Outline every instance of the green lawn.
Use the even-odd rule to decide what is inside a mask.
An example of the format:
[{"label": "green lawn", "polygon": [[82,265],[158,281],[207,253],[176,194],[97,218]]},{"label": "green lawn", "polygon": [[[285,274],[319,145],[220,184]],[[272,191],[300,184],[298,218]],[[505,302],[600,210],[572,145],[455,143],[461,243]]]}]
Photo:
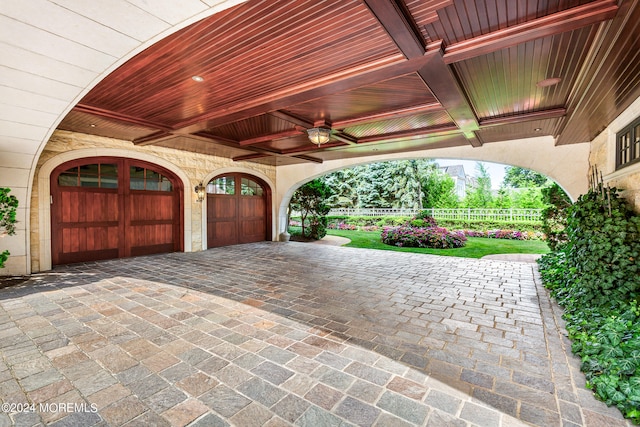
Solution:
[{"label": "green lawn", "polygon": [[418,248],[396,247],[382,243],[379,232],[352,231],[346,230],[327,230],[328,234],[345,237],[351,240],[352,242],[344,246],[350,247],[375,249],[428,254],[474,258],[480,258],[486,255],[495,254],[521,253],[532,254],[544,254],[549,252],[549,248],[544,241],[534,240],[525,241],[501,239],[494,239],[473,237],[468,239],[465,247],[453,249],[440,249]]}]

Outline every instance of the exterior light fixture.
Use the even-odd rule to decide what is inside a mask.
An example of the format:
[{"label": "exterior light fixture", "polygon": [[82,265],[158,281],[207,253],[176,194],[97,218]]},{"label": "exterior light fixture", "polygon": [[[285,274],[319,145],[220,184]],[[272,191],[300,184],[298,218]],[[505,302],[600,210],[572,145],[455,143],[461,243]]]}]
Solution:
[{"label": "exterior light fixture", "polygon": [[310,141],[314,144],[318,145],[319,148],[321,144],[329,143],[330,138],[330,134],[331,130],[327,128],[311,128],[307,129],[308,137]]},{"label": "exterior light fixture", "polygon": [[200,182],[194,189],[195,192],[197,196],[197,202],[203,202],[206,193],[205,192],[205,188],[202,182]]}]

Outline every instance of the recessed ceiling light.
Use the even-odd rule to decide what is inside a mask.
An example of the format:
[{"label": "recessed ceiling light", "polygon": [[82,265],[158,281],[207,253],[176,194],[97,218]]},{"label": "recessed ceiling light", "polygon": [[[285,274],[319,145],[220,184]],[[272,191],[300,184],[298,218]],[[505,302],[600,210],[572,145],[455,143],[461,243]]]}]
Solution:
[{"label": "recessed ceiling light", "polygon": [[204,78],[200,76],[196,75],[195,75],[191,77],[192,79],[193,80],[197,82],[203,82],[204,80]]},{"label": "recessed ceiling light", "polygon": [[538,128],[540,127],[534,129],[535,132],[539,132],[542,131],[542,128]]},{"label": "recessed ceiling light", "polygon": [[90,127],[94,128],[98,125],[92,123],[91,125],[90,123]]},{"label": "recessed ceiling light", "polygon": [[547,87],[552,86],[558,84],[561,80],[561,78],[547,78],[536,83],[537,88],[538,87]]}]

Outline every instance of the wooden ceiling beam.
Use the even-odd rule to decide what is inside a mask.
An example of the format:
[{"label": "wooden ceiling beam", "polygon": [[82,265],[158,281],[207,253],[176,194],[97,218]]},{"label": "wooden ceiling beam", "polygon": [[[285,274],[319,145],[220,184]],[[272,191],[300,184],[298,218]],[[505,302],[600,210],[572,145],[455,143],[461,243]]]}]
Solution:
[{"label": "wooden ceiling beam", "polygon": [[611,19],[616,15],[618,9],[617,0],[598,0],[549,15],[499,30],[450,45],[445,49],[444,62],[450,64],[490,53],[529,41],[577,29]]},{"label": "wooden ceiling beam", "polygon": [[421,77],[458,127],[470,144],[475,147],[479,147],[483,144],[478,138],[475,133],[479,128],[478,120],[457,78],[450,67],[443,61],[443,53],[442,42],[439,42],[438,54],[430,56],[430,61],[417,72]]},{"label": "wooden ceiling beam", "polygon": [[[299,147],[282,150],[282,153],[286,155],[299,155],[302,153],[313,153],[318,151],[319,149],[316,145],[309,143],[309,146]],[[345,144],[336,140],[336,141],[326,143],[321,145],[320,149],[322,149],[337,147],[344,147]]]},{"label": "wooden ceiling beam", "polygon": [[403,1],[389,0],[364,0],[364,2],[388,33],[403,54],[409,59],[419,57],[425,54],[426,48],[422,37]]},{"label": "wooden ceiling beam", "polygon": [[235,157],[232,158],[233,161],[241,161],[259,159],[257,158],[271,157],[271,155],[270,154],[262,153],[251,153],[253,154],[249,154]]},{"label": "wooden ceiling beam", "polygon": [[223,145],[231,148],[242,149],[254,152],[251,154],[238,156],[233,159],[234,161],[247,160],[258,158],[273,156],[278,157],[295,157],[307,161],[318,163],[322,163],[324,160],[309,156],[303,156],[298,153],[290,153],[279,152],[254,146],[250,145],[241,147],[238,142],[225,138],[223,138],[209,132],[201,131],[191,135],[193,136]]},{"label": "wooden ceiling beam", "polygon": [[[463,89],[453,72],[443,60],[444,48],[441,40],[426,46],[426,51],[430,59],[426,65],[417,71],[420,76],[462,132],[472,146],[477,147],[483,145],[475,133],[479,128],[479,123]],[[402,52],[410,59],[425,51],[421,35],[406,15],[406,7],[402,6],[400,0],[365,0],[367,5]]]},{"label": "wooden ceiling beam", "polygon": [[343,92],[413,73],[424,66],[435,52],[427,52],[425,55],[407,60],[398,55],[386,58],[358,67],[327,76],[317,80],[297,85],[257,98],[238,104],[231,108],[223,108],[192,118],[188,121],[180,123],[175,127],[182,128],[185,132],[194,133],[203,130],[204,126],[211,128],[235,122],[257,116],[281,110],[291,106],[338,93]]},{"label": "wooden ceiling beam", "polygon": [[263,135],[256,137],[240,141],[237,143],[241,146],[253,145],[265,142],[288,138],[305,134],[304,133],[304,128],[296,126],[296,129],[281,132],[272,134]]},{"label": "wooden ceiling beam", "polygon": [[321,164],[323,163],[323,159],[321,159],[314,157],[306,155],[293,155],[289,157],[291,157],[298,158],[303,160]]},{"label": "wooden ceiling beam", "polygon": [[557,108],[553,109],[550,109],[526,113],[516,115],[492,118],[482,119],[480,121],[480,125],[482,128],[494,126],[513,124],[536,120],[560,118],[564,117],[568,111],[564,108]]},{"label": "wooden ceiling beam", "polygon": [[147,135],[143,137],[137,138],[132,141],[134,145],[139,146],[152,145],[164,140],[174,137],[175,136],[171,132],[160,131]]},{"label": "wooden ceiling beam", "polygon": [[450,124],[448,125],[441,125],[403,131],[367,137],[358,138],[357,143],[360,144],[375,142],[383,142],[406,138],[425,137],[430,137],[438,135],[454,133],[459,133],[458,127],[454,124]]},{"label": "wooden ceiling beam", "polygon": [[394,119],[413,115],[421,113],[440,111],[444,109],[440,103],[431,103],[382,112],[375,114],[332,122],[332,129],[343,129],[352,126],[360,125],[377,121]]},{"label": "wooden ceiling beam", "polygon": [[283,120],[294,124],[295,125],[305,128],[310,128],[314,127],[314,122],[310,119],[296,115],[290,112],[281,110],[276,110],[278,111],[273,111],[268,113],[268,114]]},{"label": "wooden ceiling beam", "polygon": [[358,141],[354,138],[346,134],[339,132],[331,134],[331,138],[349,145],[357,145]]},{"label": "wooden ceiling beam", "polygon": [[80,112],[104,118],[111,119],[121,122],[128,123],[152,129],[168,132],[172,131],[172,128],[162,124],[123,114],[117,112],[82,104],[78,104],[74,107],[74,111]]}]

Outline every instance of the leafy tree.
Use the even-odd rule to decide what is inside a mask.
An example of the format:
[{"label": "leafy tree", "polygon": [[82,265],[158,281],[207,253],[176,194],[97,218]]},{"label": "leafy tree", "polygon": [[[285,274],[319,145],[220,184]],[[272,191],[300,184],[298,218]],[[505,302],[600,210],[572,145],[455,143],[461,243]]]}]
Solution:
[{"label": "leafy tree", "polygon": [[455,192],[455,182],[451,176],[441,171],[435,163],[431,163],[425,168],[420,178],[423,195],[423,208],[457,208],[459,203],[457,195]]},{"label": "leafy tree", "polygon": [[331,190],[333,194],[327,199],[327,203],[333,207],[346,208],[356,208],[359,204],[359,199],[357,190],[358,186],[359,175],[361,167],[357,167],[340,170],[324,176],[321,179]]},{"label": "leafy tree", "polygon": [[[309,237],[316,240],[323,238],[326,234],[327,219],[326,217],[331,207],[326,202],[332,195],[331,188],[318,178],[305,184],[296,190],[291,199],[290,206],[293,210],[299,211],[301,215],[302,229],[302,233],[303,237]],[[309,229],[305,228],[308,219]]]},{"label": "leafy tree", "polygon": [[394,194],[395,202],[391,207],[422,209],[423,205],[423,199],[422,188],[420,182],[420,177],[419,164],[418,160],[407,160],[392,162],[388,165],[392,180],[392,185],[391,190]]},{"label": "leafy tree", "polygon": [[513,192],[512,195],[512,206],[521,209],[542,209],[546,207],[543,198],[541,188],[536,188],[533,187],[529,188],[523,188]]},{"label": "leafy tree", "polygon": [[514,188],[521,188],[542,187],[548,184],[549,180],[546,176],[531,170],[514,166],[510,166],[505,169],[505,176],[503,180],[503,185]]},{"label": "leafy tree", "polygon": [[[12,191],[8,188],[0,188],[0,237],[7,235],[14,235],[15,233],[16,213],[18,205],[18,199],[14,196],[8,194]],[[4,264],[8,258],[10,254],[9,250],[5,250],[0,253],[0,268],[4,268]]]},{"label": "leafy tree", "polygon": [[493,200],[493,196],[491,188],[491,179],[488,172],[482,163],[478,162],[476,165],[476,169],[478,173],[477,184],[471,188],[467,190],[467,194],[464,201],[464,206],[468,208],[483,208],[490,207]]},{"label": "leafy tree", "polygon": [[357,189],[358,198],[359,202],[358,207],[365,208],[385,208],[393,206],[396,198],[394,193],[391,189],[393,185],[393,179],[389,171],[389,165],[386,163],[372,163],[364,166],[359,175]]},{"label": "leafy tree", "polygon": [[511,189],[501,186],[497,193],[497,194],[492,203],[492,208],[502,209],[506,209],[515,208]]},{"label": "leafy tree", "polygon": [[542,195],[547,206],[542,213],[542,219],[543,223],[542,230],[547,237],[547,244],[552,251],[559,250],[568,240],[566,231],[567,219],[567,209],[571,206],[571,202],[568,196],[558,184],[554,183],[553,185],[542,190]]}]

